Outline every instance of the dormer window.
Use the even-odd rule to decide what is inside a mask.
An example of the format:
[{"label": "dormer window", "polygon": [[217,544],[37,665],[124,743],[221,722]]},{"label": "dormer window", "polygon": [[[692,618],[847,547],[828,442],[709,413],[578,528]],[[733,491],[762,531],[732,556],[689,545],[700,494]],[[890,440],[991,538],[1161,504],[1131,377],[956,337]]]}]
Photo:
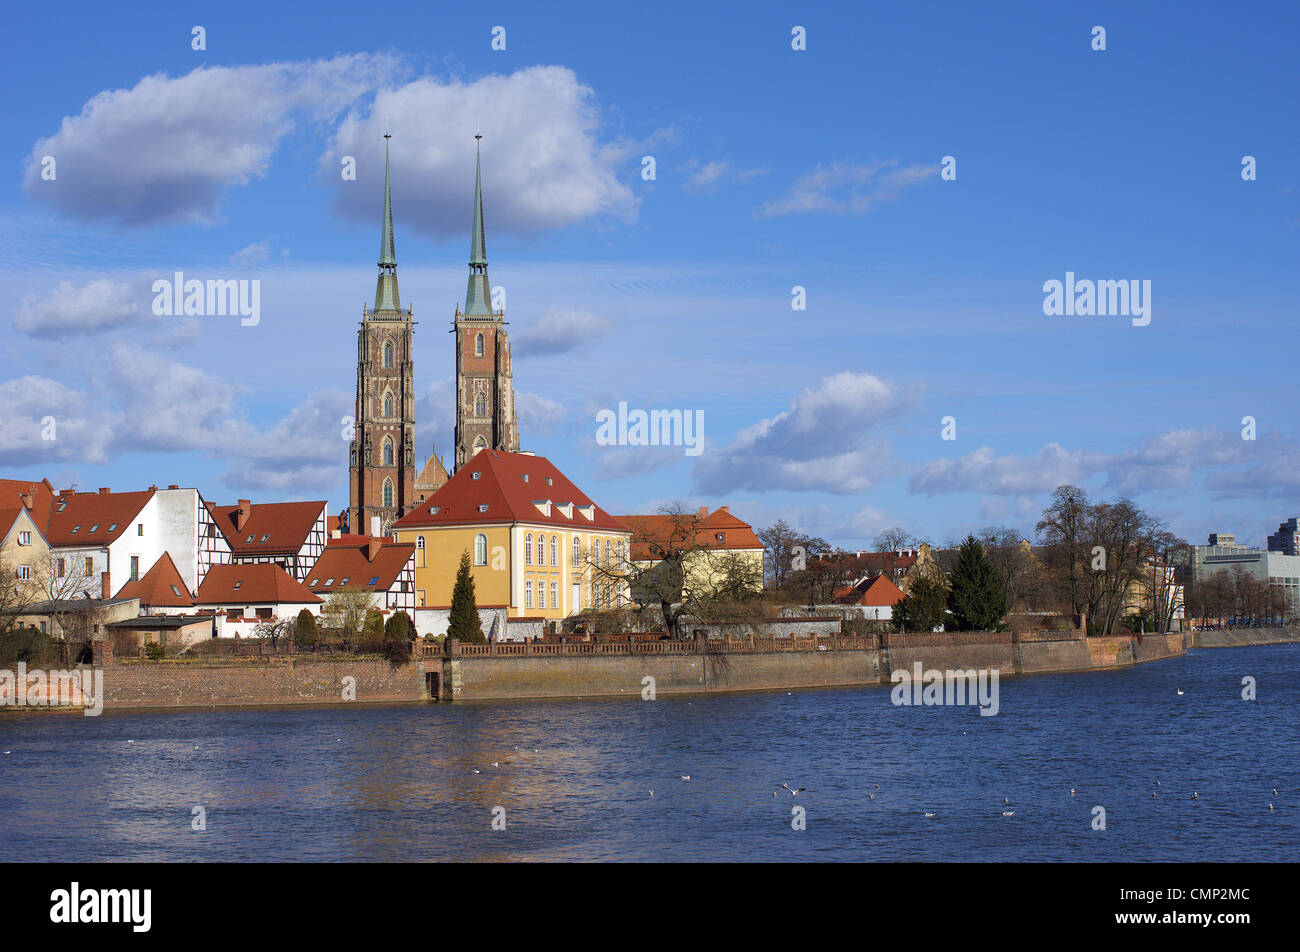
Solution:
[{"label": "dormer window", "polygon": [[471,473],[471,478],[474,480],[479,480],[481,475],[480,471],[475,471]]},{"label": "dormer window", "polygon": [[118,523],[114,523],[109,526],[108,532],[113,532],[117,530]]},{"label": "dormer window", "polygon": [[379,577],[375,576],[370,578],[368,585],[373,586],[377,585],[379,581]]},{"label": "dormer window", "polygon": [[334,577],[329,577],[326,581],[325,586],[329,587],[333,585],[335,580]]},{"label": "dormer window", "polygon": [[715,541],[720,544],[725,542],[725,534],[721,532],[715,533]]},{"label": "dormer window", "polygon": [[173,594],[177,597],[182,597],[182,594],[177,586],[171,583],[170,588]]},{"label": "dormer window", "polygon": [[434,515],[438,514],[440,510],[440,506],[434,506],[430,508],[430,514]]},{"label": "dormer window", "polygon": [[484,513],[488,511],[489,505],[487,504],[481,504],[478,506],[478,510],[480,513]]},{"label": "dormer window", "polygon": [[242,580],[237,580],[233,587],[235,591],[239,590],[242,586]]},{"label": "dormer window", "polygon": [[523,482],[528,483],[529,481],[529,474],[525,473],[523,475],[522,473],[522,478]]},{"label": "dormer window", "polygon": [[70,533],[71,534],[75,534],[81,529],[80,525],[75,525],[77,526],[74,526]]},{"label": "dormer window", "polygon": [[99,524],[93,524],[88,533],[93,533],[99,530]]},{"label": "dormer window", "polygon": [[547,476],[546,481],[547,485],[549,486],[553,485],[553,478]]},{"label": "dormer window", "polygon": [[260,540],[260,542],[264,543],[268,541],[269,535],[270,534],[263,534]]},{"label": "dormer window", "polygon": [[312,578],[309,583],[309,587],[312,588],[316,587],[319,581],[319,578]]},{"label": "dormer window", "polygon": [[594,505],[578,506],[578,511],[588,520],[590,521],[594,519]]},{"label": "dormer window", "polygon": [[350,577],[345,577],[340,580],[340,585],[347,585],[350,579]]},{"label": "dormer window", "polygon": [[246,543],[252,543],[255,537],[255,536],[251,534],[249,535],[248,535],[246,539]]},{"label": "dormer window", "polygon": [[57,512],[62,512],[66,508],[67,502],[64,500],[60,500],[57,508]]}]

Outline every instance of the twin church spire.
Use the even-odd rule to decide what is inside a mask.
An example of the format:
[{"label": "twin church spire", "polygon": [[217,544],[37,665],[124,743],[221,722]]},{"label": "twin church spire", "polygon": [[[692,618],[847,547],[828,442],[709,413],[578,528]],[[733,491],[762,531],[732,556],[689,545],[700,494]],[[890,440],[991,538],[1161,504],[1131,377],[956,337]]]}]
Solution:
[{"label": "twin church spire", "polygon": [[379,271],[375,299],[374,310],[400,310],[400,299],[397,279],[392,207],[389,150],[388,140],[392,137],[385,133],[385,176],[380,255],[378,263]]}]

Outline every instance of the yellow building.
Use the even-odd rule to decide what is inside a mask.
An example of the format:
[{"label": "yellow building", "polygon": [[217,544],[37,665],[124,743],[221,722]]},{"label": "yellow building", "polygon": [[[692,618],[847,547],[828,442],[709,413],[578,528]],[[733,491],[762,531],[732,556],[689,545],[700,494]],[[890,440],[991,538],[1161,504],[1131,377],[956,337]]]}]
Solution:
[{"label": "yellow building", "polygon": [[9,576],[0,582],[12,586],[1,603],[11,607],[15,607],[55,597],[62,597],[63,593],[50,590],[51,559],[49,545],[29,510],[24,507],[0,509],[0,568]]},{"label": "yellow building", "polygon": [[[632,533],[632,558],[647,580],[652,578],[665,558],[677,553],[685,553],[682,563],[683,583],[682,597],[707,597],[731,589],[727,594],[738,595],[741,589],[754,593],[763,592],[765,547],[748,524],[731,514],[727,505],[711,513],[703,506],[695,513],[663,513],[648,515],[625,515],[617,517]],[[633,595],[639,600],[653,602],[658,581],[640,585]]]},{"label": "yellow building", "polygon": [[[415,544],[416,610],[448,610],[461,555],[469,552],[478,608],[505,610],[508,618],[559,619],[583,610],[611,608],[627,603],[626,583],[614,577],[629,555],[630,531],[572,484],[548,459],[532,454],[487,450],[477,453],[440,488],[392,527],[397,541]],[[421,633],[429,628],[416,620]]]}]

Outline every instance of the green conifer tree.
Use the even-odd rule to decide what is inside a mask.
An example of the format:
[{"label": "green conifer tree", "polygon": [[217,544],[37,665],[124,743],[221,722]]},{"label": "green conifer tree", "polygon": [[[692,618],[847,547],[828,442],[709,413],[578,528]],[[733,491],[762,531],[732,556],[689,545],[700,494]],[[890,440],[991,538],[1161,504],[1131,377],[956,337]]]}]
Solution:
[{"label": "green conifer tree", "polygon": [[996,630],[1002,623],[1008,610],[1003,584],[980,542],[972,536],[968,536],[961,545],[956,565],[952,573],[952,587],[948,602],[959,630]]},{"label": "green conifer tree", "polygon": [[945,611],[947,603],[947,593],[940,582],[925,576],[919,576],[911,583],[907,594],[894,605],[893,620],[903,631],[930,631],[945,624]]},{"label": "green conifer tree", "polygon": [[486,638],[481,625],[476,603],[474,580],[471,574],[470,554],[466,550],[461,557],[453,590],[449,620],[448,637],[458,638],[462,643],[486,644]]}]

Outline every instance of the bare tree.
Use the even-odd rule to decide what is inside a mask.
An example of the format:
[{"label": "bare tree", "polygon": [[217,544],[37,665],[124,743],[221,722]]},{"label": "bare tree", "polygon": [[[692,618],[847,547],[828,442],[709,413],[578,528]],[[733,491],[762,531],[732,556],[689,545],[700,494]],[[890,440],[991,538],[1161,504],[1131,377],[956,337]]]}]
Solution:
[{"label": "bare tree", "polygon": [[824,539],[799,532],[780,518],[774,525],[755,533],[764,546],[767,557],[766,567],[769,574],[772,588],[779,592],[784,590],[791,575],[806,568],[811,559],[830,553],[830,547]]}]

